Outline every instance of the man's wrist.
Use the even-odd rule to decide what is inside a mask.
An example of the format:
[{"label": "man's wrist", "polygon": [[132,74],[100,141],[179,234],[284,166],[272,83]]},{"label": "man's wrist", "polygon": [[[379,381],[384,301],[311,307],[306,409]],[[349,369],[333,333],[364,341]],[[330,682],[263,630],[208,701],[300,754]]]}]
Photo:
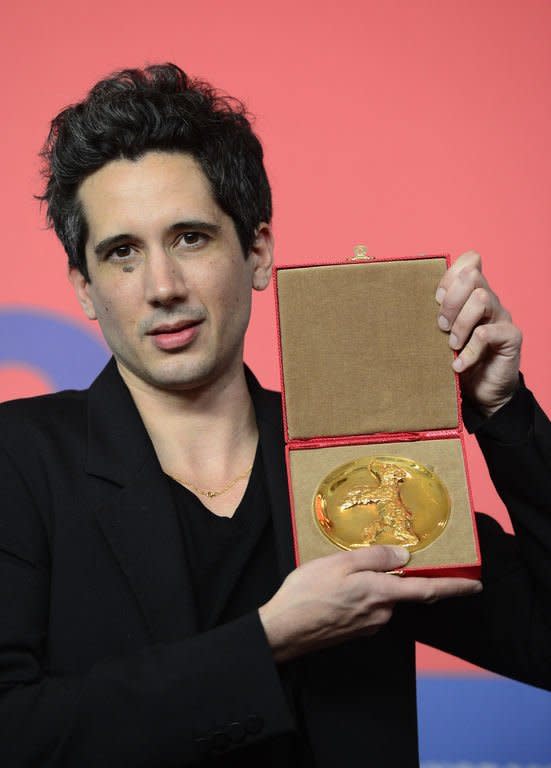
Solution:
[{"label": "man's wrist", "polygon": [[533,416],[533,399],[530,391],[526,388],[523,376],[519,372],[519,381],[517,387],[508,399],[498,407],[483,410],[480,406],[465,398],[462,405],[463,419],[468,432],[474,433],[479,437],[485,436],[500,442],[509,443],[521,441],[527,434],[532,426]]},{"label": "man's wrist", "polygon": [[277,622],[274,622],[270,617],[268,603],[258,609],[259,616],[269,647],[270,645],[275,662],[279,663],[286,660],[284,650],[285,644],[281,632],[278,628]]}]

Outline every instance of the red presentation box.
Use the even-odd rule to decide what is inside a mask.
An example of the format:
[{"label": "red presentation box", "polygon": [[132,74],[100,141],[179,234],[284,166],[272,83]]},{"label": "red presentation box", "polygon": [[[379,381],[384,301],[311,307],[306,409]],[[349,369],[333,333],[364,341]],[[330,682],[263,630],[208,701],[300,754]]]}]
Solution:
[{"label": "red presentation box", "polygon": [[454,354],[436,322],[435,290],[448,265],[448,256],[440,256],[281,266],[274,268],[287,466],[297,564],[343,550],[379,544],[402,544],[413,553],[403,575],[480,577],[480,557],[466,464],[458,379],[451,366]]}]

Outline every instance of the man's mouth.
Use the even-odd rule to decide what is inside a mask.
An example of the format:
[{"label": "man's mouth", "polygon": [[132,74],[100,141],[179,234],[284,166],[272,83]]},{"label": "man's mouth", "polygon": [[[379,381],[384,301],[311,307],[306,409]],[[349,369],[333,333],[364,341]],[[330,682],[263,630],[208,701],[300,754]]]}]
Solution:
[{"label": "man's mouth", "polygon": [[179,350],[191,343],[199,333],[202,320],[190,320],[173,323],[160,324],[146,334],[151,336],[156,347],[162,350],[167,351]]}]

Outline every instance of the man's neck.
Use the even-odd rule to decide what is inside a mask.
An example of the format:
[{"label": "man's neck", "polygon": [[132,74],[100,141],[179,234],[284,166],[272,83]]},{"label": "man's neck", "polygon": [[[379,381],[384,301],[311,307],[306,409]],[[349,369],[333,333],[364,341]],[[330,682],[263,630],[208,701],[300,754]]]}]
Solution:
[{"label": "man's neck", "polygon": [[151,439],[161,465],[165,472],[179,479],[183,478],[201,487],[214,488],[221,487],[241,471],[246,470],[254,457],[258,435],[254,410],[245,377],[243,365],[241,361],[212,382],[191,390],[175,391],[159,389],[144,384],[119,364],[119,372],[127,385]]}]

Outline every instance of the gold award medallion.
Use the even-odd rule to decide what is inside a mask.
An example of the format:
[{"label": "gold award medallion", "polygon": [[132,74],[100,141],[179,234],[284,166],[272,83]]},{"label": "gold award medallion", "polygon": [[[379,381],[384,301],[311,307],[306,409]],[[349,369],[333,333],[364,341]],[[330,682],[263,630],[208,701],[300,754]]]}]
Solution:
[{"label": "gold award medallion", "polygon": [[314,517],[321,532],[335,545],[346,550],[378,544],[402,545],[413,552],[423,549],[439,537],[448,522],[451,506],[448,492],[444,484],[432,469],[407,458],[392,456],[361,457],[335,468],[321,482],[314,496]]}]

